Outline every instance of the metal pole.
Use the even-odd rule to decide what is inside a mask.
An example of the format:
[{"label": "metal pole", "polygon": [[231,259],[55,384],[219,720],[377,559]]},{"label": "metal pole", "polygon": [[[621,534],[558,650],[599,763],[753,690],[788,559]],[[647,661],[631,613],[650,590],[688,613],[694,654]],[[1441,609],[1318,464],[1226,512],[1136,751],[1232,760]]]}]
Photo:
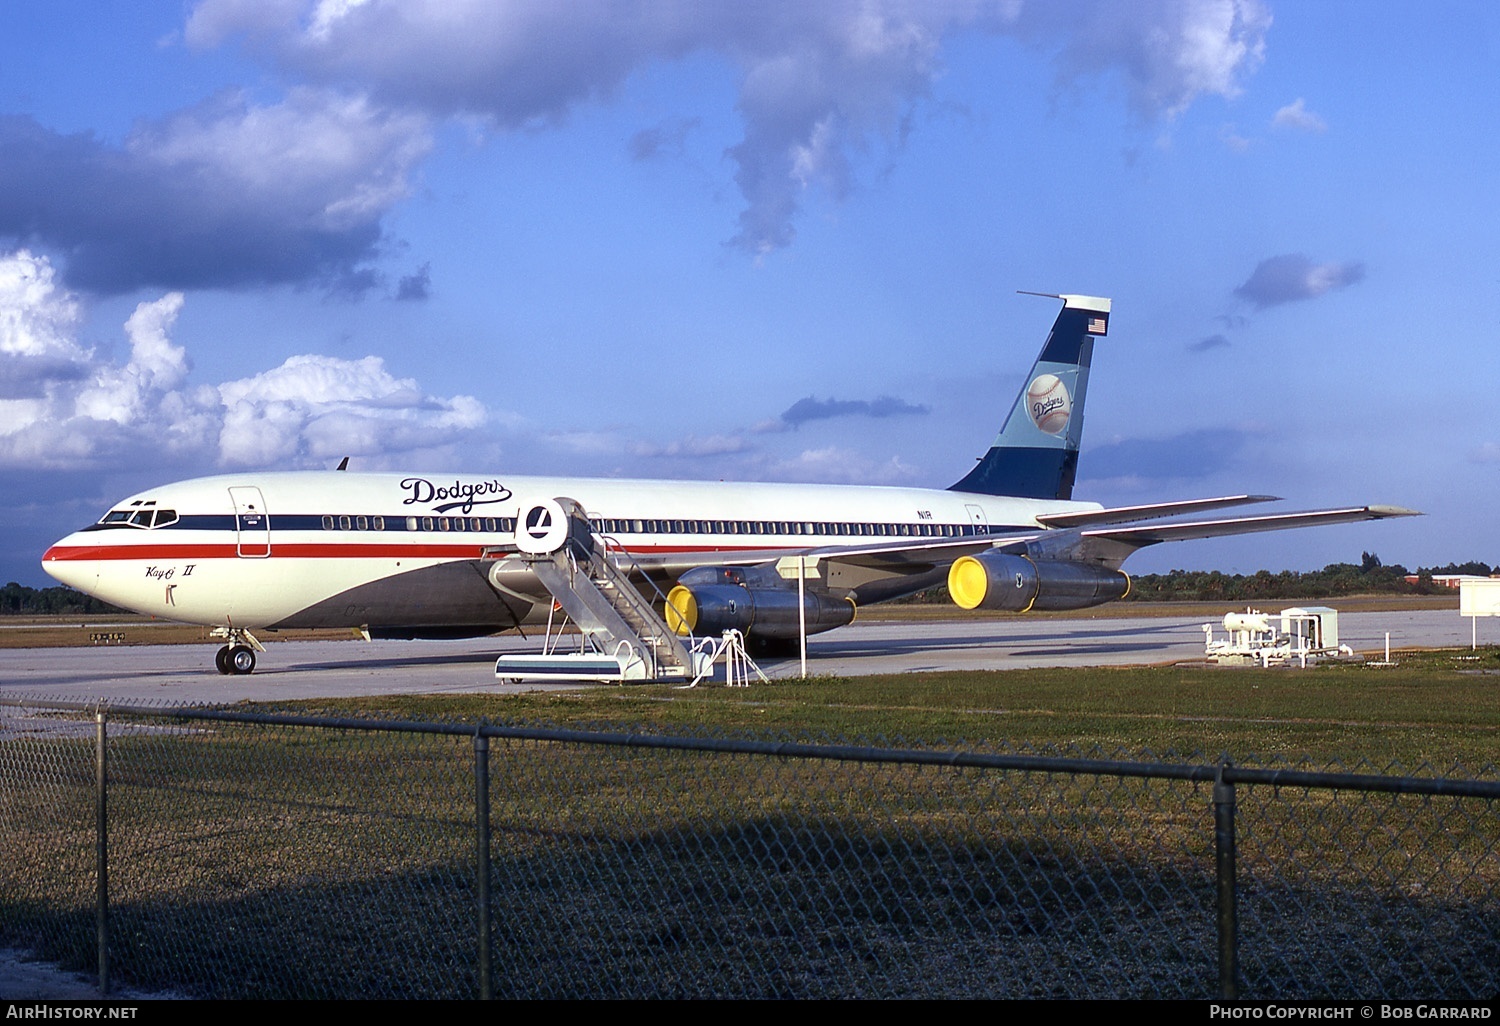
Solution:
[{"label": "metal pole", "polygon": [[491,932],[490,829],[489,769],[489,740],[477,732],[474,738],[475,765],[476,843],[477,864],[476,869],[479,993],[480,1000],[493,1000]]},{"label": "metal pole", "polygon": [[95,759],[96,781],[96,934],[99,989],[101,998],[109,995],[108,917],[108,858],[107,779],[106,742],[107,726],[105,707],[101,704],[96,710],[96,744]]},{"label": "metal pole", "polygon": [[1236,798],[1234,784],[1223,781],[1223,771],[1230,763],[1226,760],[1219,764],[1213,791],[1217,890],[1216,900],[1219,964],[1219,996],[1223,999],[1238,998],[1238,956],[1235,815]]},{"label": "metal pole", "polygon": [[798,590],[799,606],[800,667],[801,671],[801,677],[805,679],[807,675],[807,654],[806,643],[807,639],[806,626],[805,588],[806,572],[806,556],[799,556],[799,586]]}]

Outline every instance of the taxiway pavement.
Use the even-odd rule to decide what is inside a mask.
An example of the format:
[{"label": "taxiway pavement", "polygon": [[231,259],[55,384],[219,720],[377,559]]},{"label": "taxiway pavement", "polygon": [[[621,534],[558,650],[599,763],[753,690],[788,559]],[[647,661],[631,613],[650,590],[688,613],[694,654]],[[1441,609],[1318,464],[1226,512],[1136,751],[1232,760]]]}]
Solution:
[{"label": "taxiway pavement", "polygon": [[[575,684],[520,685],[497,682],[492,671],[496,654],[537,651],[538,640],[507,637],[457,641],[292,641],[269,644],[252,676],[221,676],[212,667],[216,645],[113,646],[0,650],[0,694],[72,701],[107,700],[171,704],[252,702],[410,694],[502,693],[580,687]],[[1199,659],[1203,653],[1203,618],[1082,618],[1078,619],[899,621],[860,623],[809,639],[808,673],[853,676],[881,673],[1081,666],[1164,664]],[[1381,652],[1388,631],[1392,648],[1458,647],[1470,644],[1470,621],[1449,610],[1341,613],[1340,640],[1360,652]],[[798,659],[773,659],[760,662],[769,677],[790,677],[799,674]],[[1488,620],[1478,630],[1483,641]]]}]

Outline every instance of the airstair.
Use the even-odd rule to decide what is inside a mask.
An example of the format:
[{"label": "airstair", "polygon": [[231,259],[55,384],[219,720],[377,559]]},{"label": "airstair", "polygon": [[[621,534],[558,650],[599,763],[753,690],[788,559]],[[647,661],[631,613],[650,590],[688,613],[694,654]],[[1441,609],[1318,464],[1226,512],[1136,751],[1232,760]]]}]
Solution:
[{"label": "airstair", "polygon": [[557,652],[553,646],[540,655],[501,655],[496,661],[497,678],[524,681],[551,680],[662,681],[700,679],[712,665],[713,654],[691,648],[671,630],[646,596],[630,581],[629,568],[604,537],[595,535],[579,505],[569,498],[535,503],[517,519],[518,555],[555,600],[555,605],[580,631],[581,643],[578,652]]}]

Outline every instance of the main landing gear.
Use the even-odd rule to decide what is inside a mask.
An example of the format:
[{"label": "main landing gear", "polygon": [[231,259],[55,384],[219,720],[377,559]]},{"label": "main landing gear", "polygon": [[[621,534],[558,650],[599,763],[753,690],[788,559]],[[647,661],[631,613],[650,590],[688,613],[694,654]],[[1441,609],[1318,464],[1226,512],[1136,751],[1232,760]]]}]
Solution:
[{"label": "main landing gear", "polygon": [[215,657],[215,662],[219,673],[226,675],[232,674],[240,675],[252,673],[256,664],[256,655],[253,649],[241,646],[226,646],[218,650]]},{"label": "main landing gear", "polygon": [[264,651],[263,645],[248,631],[242,628],[220,627],[209,633],[211,637],[227,638],[229,643],[217,651],[215,658],[215,664],[219,673],[225,675],[247,675],[254,671],[256,664],[256,651]]}]

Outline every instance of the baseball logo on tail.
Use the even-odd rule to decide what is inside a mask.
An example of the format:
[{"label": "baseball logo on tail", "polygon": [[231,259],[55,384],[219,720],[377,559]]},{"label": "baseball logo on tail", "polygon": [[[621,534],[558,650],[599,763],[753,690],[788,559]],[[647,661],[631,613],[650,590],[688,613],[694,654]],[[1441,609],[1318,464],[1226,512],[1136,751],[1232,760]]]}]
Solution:
[{"label": "baseball logo on tail", "polygon": [[1060,435],[1065,431],[1071,415],[1071,397],[1065,384],[1056,374],[1044,373],[1033,379],[1026,392],[1027,410],[1034,424],[1041,430],[1052,435]]}]

